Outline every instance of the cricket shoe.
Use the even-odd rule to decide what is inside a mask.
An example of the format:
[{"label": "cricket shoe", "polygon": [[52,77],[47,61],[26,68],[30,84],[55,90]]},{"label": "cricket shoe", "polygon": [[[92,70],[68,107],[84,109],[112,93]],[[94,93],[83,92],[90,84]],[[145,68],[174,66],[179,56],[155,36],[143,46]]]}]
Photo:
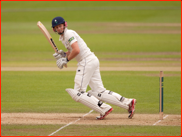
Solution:
[{"label": "cricket shoe", "polygon": [[128,117],[130,120],[134,115],[135,111],[135,107],[137,100],[135,99],[133,99],[130,104],[129,107],[128,112],[130,113]]},{"label": "cricket shoe", "polygon": [[105,114],[106,115],[104,115],[99,114],[101,115],[96,117],[97,120],[101,120],[105,118],[108,114],[112,112],[113,108],[109,109]]}]

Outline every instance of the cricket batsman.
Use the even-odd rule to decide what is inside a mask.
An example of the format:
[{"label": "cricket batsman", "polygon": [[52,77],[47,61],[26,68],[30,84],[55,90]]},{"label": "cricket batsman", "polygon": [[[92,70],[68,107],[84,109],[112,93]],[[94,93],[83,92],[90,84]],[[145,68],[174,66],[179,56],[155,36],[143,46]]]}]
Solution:
[{"label": "cricket batsman", "polygon": [[[103,84],[100,73],[99,65],[99,61],[95,54],[91,51],[83,39],[73,30],[68,29],[67,26],[67,22],[65,22],[64,18],[63,18],[59,16],[52,19],[52,25],[53,31],[57,33],[59,35],[59,39],[68,51],[66,52],[65,52],[61,50],[60,49],[58,53],[54,53],[53,55],[57,61],[56,61],[58,68],[62,69],[68,62],[75,58],[78,63],[77,66],[76,74],[74,80],[75,84],[74,85],[74,89],[68,88],[69,89],[65,89],[74,101],[79,102],[88,107],[101,114],[99,115],[101,116],[96,117],[96,119],[101,120],[105,118],[108,114],[112,112],[113,108],[109,105],[105,103],[108,103],[109,103],[120,107],[126,109],[129,113],[128,119],[129,117],[130,119],[134,116],[135,110],[136,99],[132,99],[126,98],[112,91],[106,89]],[[91,90],[87,92],[86,92],[88,84],[90,86]]]}]

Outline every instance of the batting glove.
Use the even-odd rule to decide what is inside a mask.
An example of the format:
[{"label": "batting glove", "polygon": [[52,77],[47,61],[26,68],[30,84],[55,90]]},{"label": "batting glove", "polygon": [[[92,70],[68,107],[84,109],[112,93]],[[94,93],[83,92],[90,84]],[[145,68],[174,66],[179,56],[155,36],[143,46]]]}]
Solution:
[{"label": "batting glove", "polygon": [[57,60],[61,58],[61,55],[58,53],[54,53],[53,55],[55,58]]},{"label": "batting glove", "polygon": [[66,53],[62,50],[59,50],[58,52],[61,56],[62,57],[66,57]]},{"label": "batting glove", "polygon": [[58,68],[62,69],[64,67],[62,66],[67,66],[68,61],[67,58],[59,58],[56,63],[57,63]]},{"label": "batting glove", "polygon": [[53,55],[57,61],[59,58],[66,57],[66,53],[62,50],[59,50],[58,53],[54,53]]}]

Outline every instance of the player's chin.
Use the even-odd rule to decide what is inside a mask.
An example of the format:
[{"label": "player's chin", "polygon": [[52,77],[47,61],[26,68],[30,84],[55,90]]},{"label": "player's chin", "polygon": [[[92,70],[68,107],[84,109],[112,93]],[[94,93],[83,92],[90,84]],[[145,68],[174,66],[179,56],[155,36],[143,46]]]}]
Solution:
[{"label": "player's chin", "polygon": [[57,31],[57,33],[61,33],[60,34],[64,32],[62,31]]}]

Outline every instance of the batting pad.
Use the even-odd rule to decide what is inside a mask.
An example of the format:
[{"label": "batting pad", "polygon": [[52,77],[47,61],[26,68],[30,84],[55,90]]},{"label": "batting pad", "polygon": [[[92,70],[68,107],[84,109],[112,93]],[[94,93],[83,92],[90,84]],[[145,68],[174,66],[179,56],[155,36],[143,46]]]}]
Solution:
[{"label": "batting pad", "polygon": [[69,89],[71,88],[65,90],[68,92],[68,93],[73,99],[74,100],[77,102],[79,102],[88,107],[101,114],[102,115],[106,114],[104,113],[107,112],[111,107],[111,106],[104,103],[100,101],[96,98],[93,96],[91,96],[87,93],[81,93],[73,89]]},{"label": "batting pad", "polygon": [[92,90],[91,90],[89,91],[88,92],[88,93],[94,96],[98,99],[105,102],[118,106],[127,110],[129,109],[129,104],[131,103],[132,99],[130,99],[123,97],[117,93],[107,90],[102,93],[92,92]]}]

